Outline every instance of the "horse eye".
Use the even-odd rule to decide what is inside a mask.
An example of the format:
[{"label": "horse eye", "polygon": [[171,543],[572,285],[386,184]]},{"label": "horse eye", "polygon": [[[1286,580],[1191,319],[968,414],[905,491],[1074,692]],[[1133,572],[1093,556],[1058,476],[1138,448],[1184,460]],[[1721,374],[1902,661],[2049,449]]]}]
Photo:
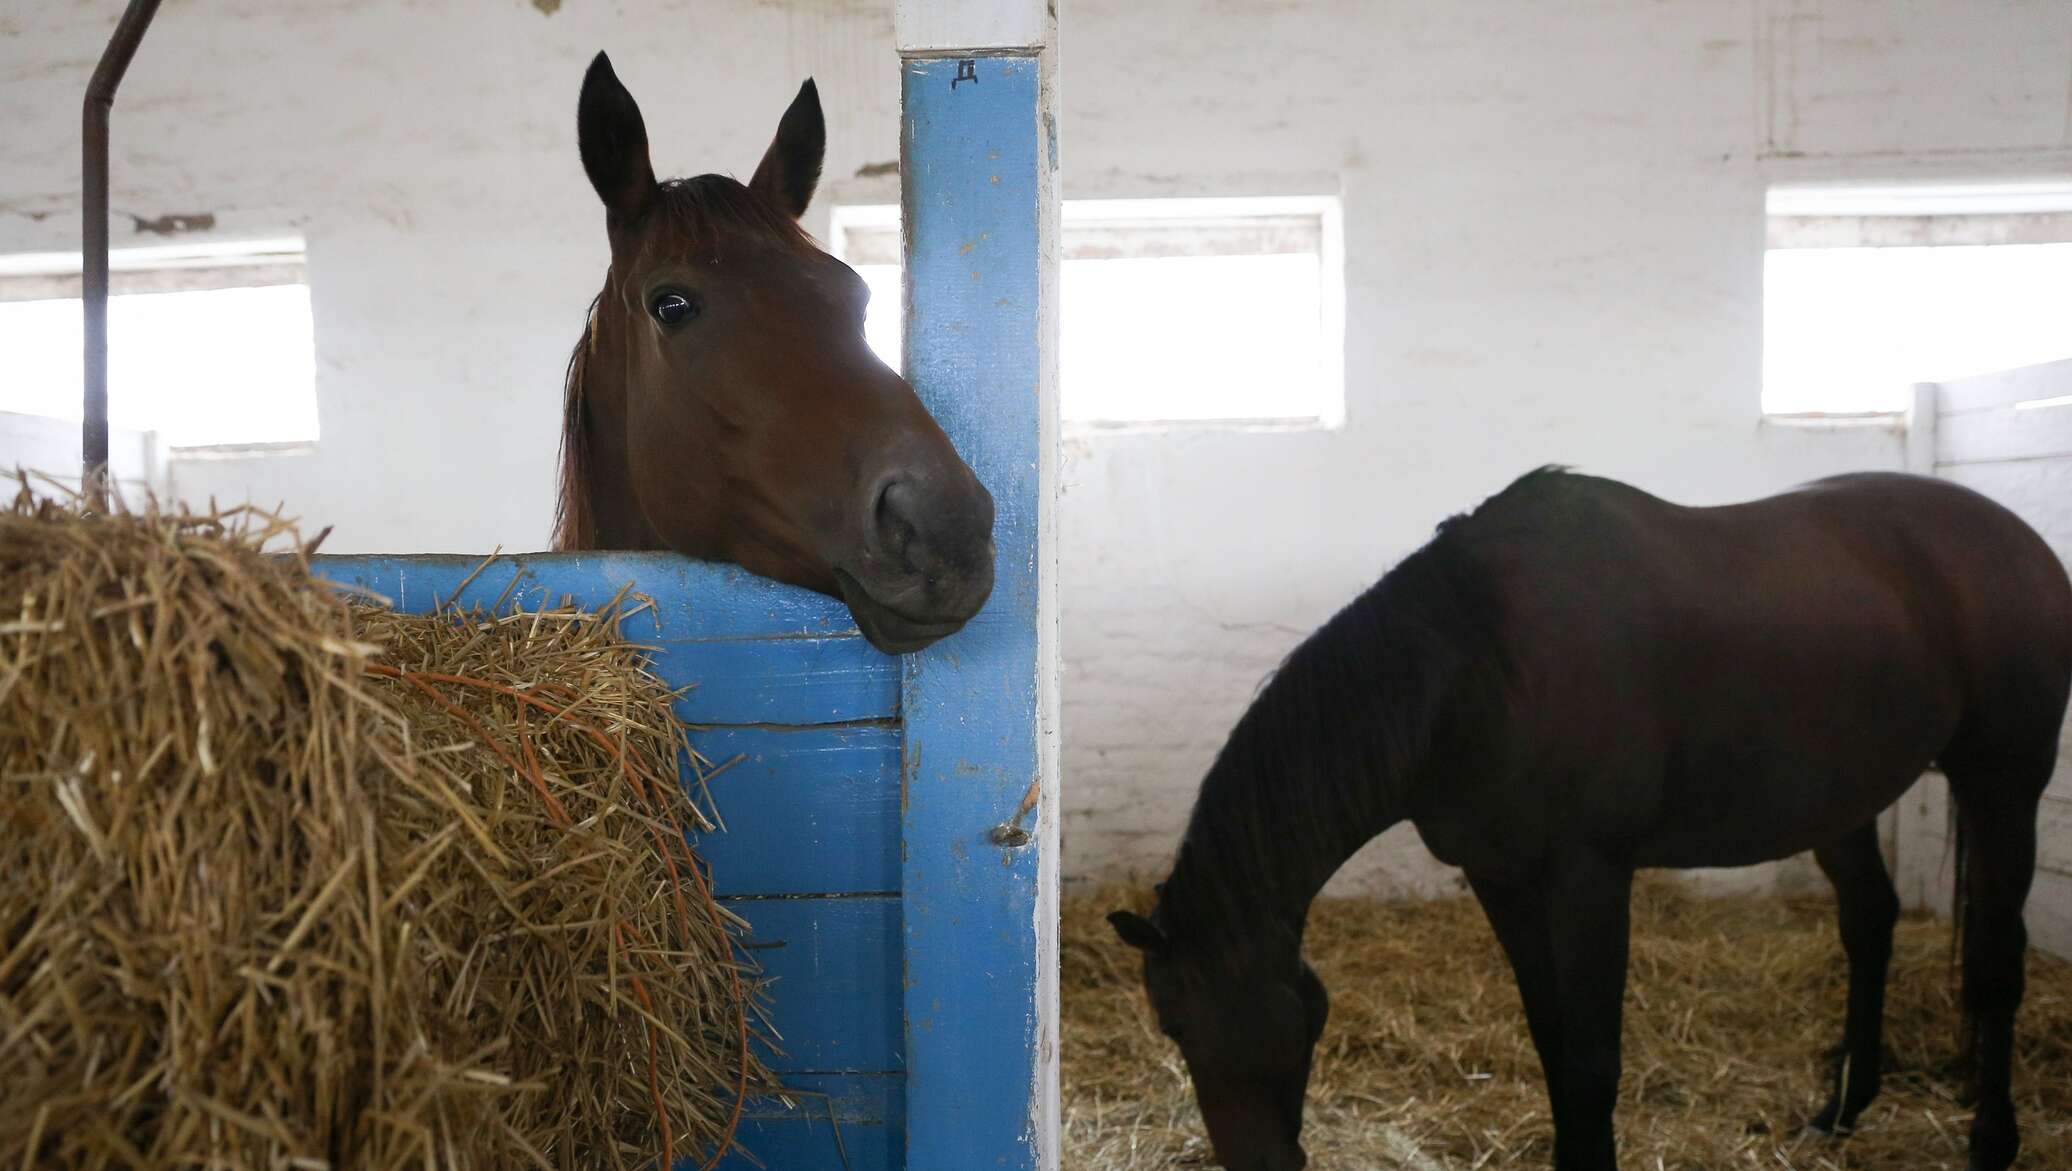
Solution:
[{"label": "horse eye", "polygon": [[683,294],[674,292],[664,292],[655,297],[650,308],[654,318],[665,325],[678,325],[697,316],[698,308],[694,302]]}]

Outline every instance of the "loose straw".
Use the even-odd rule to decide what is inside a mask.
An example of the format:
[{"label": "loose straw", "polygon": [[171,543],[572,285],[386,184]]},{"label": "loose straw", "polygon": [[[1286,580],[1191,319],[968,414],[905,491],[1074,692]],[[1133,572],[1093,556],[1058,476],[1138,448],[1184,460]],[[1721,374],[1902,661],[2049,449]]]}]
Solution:
[{"label": "loose straw", "polygon": [[[1803,1171],[1964,1171],[1970,1114],[1955,1060],[1957,993],[1948,969],[1949,923],[1912,915],[1899,924],[1889,987],[1883,1091],[1845,1142],[1803,1133],[1799,1125],[1819,1109],[1829,1089],[1829,1051],[1840,1041],[1847,978],[1830,896],[1822,888],[1791,897],[1698,898],[1675,878],[1646,878],[1636,892],[1618,1121],[1621,1167],[1666,1171],[1799,1168]],[[1471,898],[1428,901],[1321,900],[1312,911],[1305,949],[1331,992],[1331,1012],[1310,1085],[1304,1137],[1314,1171],[1419,1171],[1550,1167],[1553,1131],[1541,1071],[1503,953]],[[1063,1165],[1079,1171],[1148,1171],[1208,1164],[1206,1137],[1177,1049],[1158,1032],[1143,999],[1140,955],[1119,942],[1101,916],[1121,905],[1143,907],[1144,889],[1088,891],[1065,905],[1062,952]],[[2014,1086],[2023,1134],[2020,1168],[2072,1170],[2072,965],[2032,951],[2025,1002],[2017,1021]]]}]

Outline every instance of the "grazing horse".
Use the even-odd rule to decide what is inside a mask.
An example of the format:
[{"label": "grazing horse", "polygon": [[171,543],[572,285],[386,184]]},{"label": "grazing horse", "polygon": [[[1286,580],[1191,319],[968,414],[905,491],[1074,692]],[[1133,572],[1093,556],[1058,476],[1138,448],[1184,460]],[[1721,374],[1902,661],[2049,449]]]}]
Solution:
[{"label": "grazing horse", "polygon": [[1850,991],[1831,1099],[1812,1125],[1844,1133],[1879,1089],[1883,990],[1899,904],[1880,853],[1874,820],[1934,762],[1947,774],[1956,811],[1963,998],[1977,1103],[1969,1141],[1974,1171],[2002,1171],[2019,1149],[2009,1085],[2013,1018],[2024,988],[2023,906],[2035,863],[2037,806],[2052,773],[2072,672],[2072,587],[2050,547],[2008,510],[1950,482],[1893,474],[1847,474],[1749,504],[1686,509],[1610,481],[1545,469],[1526,476],[1438,534],[1296,648],[1243,715],[1204,780],[1173,869],[1149,918],[1117,911],[1110,923],[1143,953],[1150,1003],[1187,1062],[1218,1159],[1234,1171],[1292,1171],[1306,1163],[1298,1138],[1312,1054],[1327,1014],[1325,990],[1300,953],[1307,908],[1328,877],[1369,838],[1408,818],[1437,858],[1463,869],[1512,965],[1549,1090],[1559,1171],[1611,1170],[1631,881],[1636,869],[1748,865],[1810,849],[1835,888]]},{"label": "grazing horse", "polygon": [[600,52],[585,75],[578,106],[579,155],[605,210],[611,264],[567,371],[555,544],[556,549],[671,549],[698,558],[735,562],[754,572],[844,599],[865,637],[888,653],[916,650],[960,629],[985,603],[993,584],[993,501],[908,384],[873,355],[862,334],[868,288],[852,269],[816,246],[799,225],[821,173],[826,133],[815,85],[805,81],[748,184],[721,175],[657,182],[640,109]]}]

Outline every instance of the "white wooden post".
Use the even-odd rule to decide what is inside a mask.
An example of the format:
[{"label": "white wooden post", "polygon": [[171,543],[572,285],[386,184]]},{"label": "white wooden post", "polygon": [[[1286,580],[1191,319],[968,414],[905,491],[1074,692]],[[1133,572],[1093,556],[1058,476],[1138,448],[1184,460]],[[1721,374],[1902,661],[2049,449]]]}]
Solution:
[{"label": "white wooden post", "polygon": [[1914,383],[1911,402],[1905,417],[1905,470],[1920,475],[1934,475],[1937,437],[1937,416],[1939,400],[1937,384],[1930,382]]}]

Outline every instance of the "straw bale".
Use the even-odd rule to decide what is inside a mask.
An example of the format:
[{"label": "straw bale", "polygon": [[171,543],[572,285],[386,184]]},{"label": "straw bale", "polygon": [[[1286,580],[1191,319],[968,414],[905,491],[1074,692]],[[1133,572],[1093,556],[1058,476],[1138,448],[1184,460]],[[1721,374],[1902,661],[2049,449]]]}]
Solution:
[{"label": "straw bale", "polygon": [[670,693],[616,628],[642,609],[630,598],[606,610],[405,616],[347,599],[313,579],[290,524],[260,511],[86,517],[67,503],[33,500],[25,485],[0,528],[0,1168],[18,1168],[573,1168],[649,1166],[659,1154],[707,1157],[731,1140],[743,1094],[771,1086],[753,1046],[756,988],[683,831],[710,823],[676,779],[688,743],[669,711]]}]

